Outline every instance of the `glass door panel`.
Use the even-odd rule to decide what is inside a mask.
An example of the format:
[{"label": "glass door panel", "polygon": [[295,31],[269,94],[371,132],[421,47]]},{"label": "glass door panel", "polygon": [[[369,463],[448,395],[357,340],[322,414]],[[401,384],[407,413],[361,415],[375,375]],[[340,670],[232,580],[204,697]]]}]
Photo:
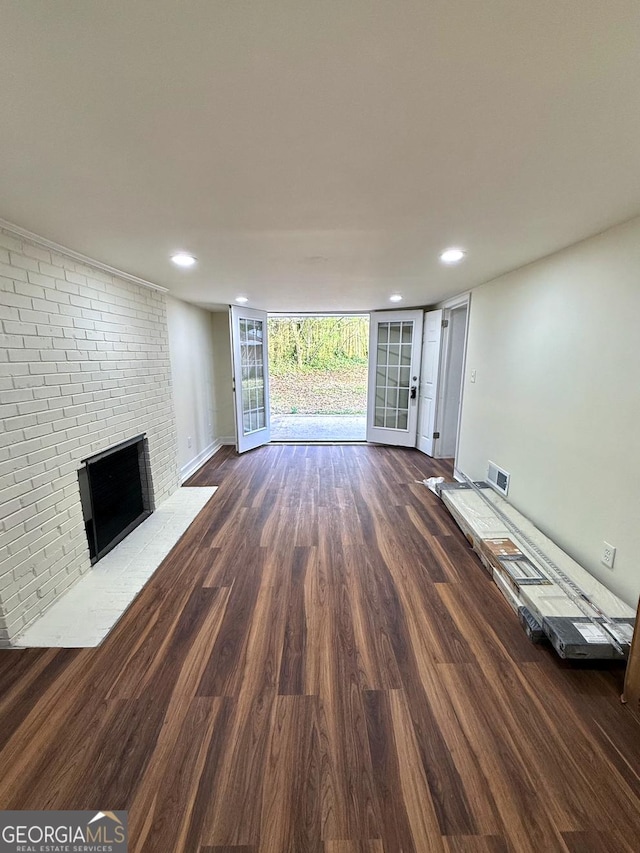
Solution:
[{"label": "glass door panel", "polygon": [[267,340],[267,312],[233,306],[231,311],[232,344],[234,368],[234,381],[236,420],[236,445],[239,453],[267,443],[270,439]]},{"label": "glass door panel", "polygon": [[369,401],[367,440],[405,446],[416,446],[417,404],[416,393],[418,384],[422,327],[422,311],[417,311],[375,313],[371,315],[370,330]]}]

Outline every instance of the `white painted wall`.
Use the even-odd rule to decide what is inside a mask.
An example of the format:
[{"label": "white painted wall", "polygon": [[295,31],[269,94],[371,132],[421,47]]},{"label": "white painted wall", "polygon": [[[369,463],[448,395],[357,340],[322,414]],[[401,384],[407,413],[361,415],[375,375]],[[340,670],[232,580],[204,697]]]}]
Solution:
[{"label": "white painted wall", "polygon": [[[633,607],[637,603],[640,585],[640,217],[475,289],[472,297],[458,468],[473,478],[485,478],[488,458],[512,473],[509,500],[578,561]],[[599,563],[603,539],[618,548],[613,572]],[[468,381],[475,368],[478,381]]]},{"label": "white painted wall", "polygon": [[[167,311],[173,392],[176,420],[178,452],[178,463],[182,481],[195,471],[229,435],[224,392],[225,364],[230,361],[228,323],[227,314],[213,315],[209,311],[167,296]],[[220,328],[219,317],[224,319],[226,326]]]},{"label": "white painted wall", "polygon": [[221,442],[231,444],[235,443],[235,427],[234,404],[232,385],[232,371],[229,315],[228,311],[212,313],[211,317],[214,339],[214,382],[215,390],[217,434]]}]

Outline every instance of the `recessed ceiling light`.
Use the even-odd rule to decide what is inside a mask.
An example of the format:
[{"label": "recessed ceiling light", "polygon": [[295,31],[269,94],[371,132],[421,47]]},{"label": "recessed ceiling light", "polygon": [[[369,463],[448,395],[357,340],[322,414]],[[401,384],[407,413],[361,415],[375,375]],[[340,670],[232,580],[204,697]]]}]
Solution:
[{"label": "recessed ceiling light", "polygon": [[185,252],[178,252],[171,256],[172,262],[178,266],[186,268],[193,266],[196,262],[196,258],[192,255]]},{"label": "recessed ceiling light", "polygon": [[440,259],[443,263],[448,264],[453,264],[457,263],[463,259],[465,255],[465,252],[459,248],[452,247],[447,249],[440,254]]},{"label": "recessed ceiling light", "polygon": [[243,304],[248,302],[248,298],[245,296],[238,296],[235,301],[238,303]]},{"label": "recessed ceiling light", "polygon": [[397,302],[402,301],[403,297],[399,294],[394,294],[389,297],[390,302]]}]

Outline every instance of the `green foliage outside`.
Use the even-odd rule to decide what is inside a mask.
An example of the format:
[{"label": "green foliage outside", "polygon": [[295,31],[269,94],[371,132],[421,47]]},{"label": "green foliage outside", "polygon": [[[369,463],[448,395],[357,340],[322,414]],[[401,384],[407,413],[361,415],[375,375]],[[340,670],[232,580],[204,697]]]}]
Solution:
[{"label": "green foliage outside", "polygon": [[274,376],[298,372],[338,370],[367,364],[369,324],[368,317],[332,317],[270,318],[268,322],[270,374]]},{"label": "green foliage outside", "polygon": [[351,317],[290,317],[269,319],[269,364],[271,380],[271,414],[330,415],[363,415],[366,410],[369,317]]}]

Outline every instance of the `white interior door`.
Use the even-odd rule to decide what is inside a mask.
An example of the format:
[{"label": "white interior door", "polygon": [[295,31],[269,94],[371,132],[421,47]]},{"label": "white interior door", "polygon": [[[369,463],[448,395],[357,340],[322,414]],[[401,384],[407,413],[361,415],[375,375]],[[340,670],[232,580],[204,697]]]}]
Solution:
[{"label": "white interior door", "polygon": [[417,397],[422,337],[423,311],[396,311],[392,312],[374,312],[370,316],[369,373],[367,415],[367,441],[411,447],[416,447],[418,414]]},{"label": "white interior door", "polygon": [[236,306],[231,306],[231,334],[232,342],[237,453],[241,453],[270,442],[270,417],[268,363],[267,312]]},{"label": "white interior door", "polygon": [[448,327],[444,328],[441,349],[441,364],[438,397],[436,429],[441,435],[436,444],[436,456],[444,458],[454,458],[456,454],[458,432],[461,406],[468,308],[466,303],[447,310]]},{"label": "white interior door", "polygon": [[437,438],[436,429],[438,382],[440,370],[441,344],[443,309],[426,312],[424,320],[424,337],[423,341],[420,392],[420,413],[417,448],[428,455],[434,456]]}]

